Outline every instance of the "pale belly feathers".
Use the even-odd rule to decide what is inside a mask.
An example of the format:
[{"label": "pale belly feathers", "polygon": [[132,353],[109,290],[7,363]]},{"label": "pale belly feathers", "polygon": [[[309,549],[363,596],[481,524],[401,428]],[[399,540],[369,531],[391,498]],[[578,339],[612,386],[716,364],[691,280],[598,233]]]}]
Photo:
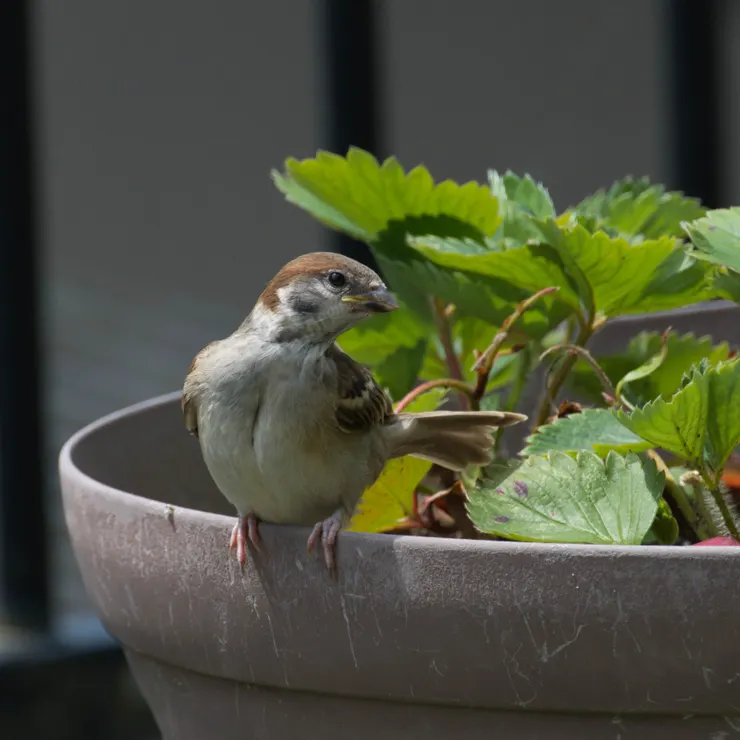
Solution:
[{"label": "pale belly feathers", "polygon": [[[287,366],[283,360],[271,363],[269,384],[264,373],[245,372],[241,377],[242,388],[220,388],[217,382],[204,394],[199,411],[199,436],[205,462],[217,486],[242,516],[253,512],[262,520],[276,523],[311,524],[328,517],[341,507],[350,516],[363,492],[380,475],[385,457],[381,435],[342,432],[334,423],[334,394],[326,387],[335,388],[333,379],[319,376],[326,366],[318,354],[306,357],[300,365]],[[227,392],[232,404],[230,414],[218,413],[223,404],[214,402]]]}]

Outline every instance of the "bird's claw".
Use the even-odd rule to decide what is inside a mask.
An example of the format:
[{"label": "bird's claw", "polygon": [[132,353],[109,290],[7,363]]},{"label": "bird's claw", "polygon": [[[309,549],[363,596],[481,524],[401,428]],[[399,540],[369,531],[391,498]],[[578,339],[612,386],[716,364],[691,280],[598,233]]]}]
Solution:
[{"label": "bird's claw", "polygon": [[230,541],[230,549],[236,549],[238,561],[243,570],[246,564],[246,559],[247,541],[251,542],[255,548],[259,553],[260,549],[261,540],[258,529],[258,520],[255,515],[251,514],[246,516],[240,516],[237,521],[232,531]]},{"label": "bird's claw", "polygon": [[336,570],[335,553],[337,538],[342,526],[341,516],[334,515],[327,519],[317,523],[314,527],[307,541],[307,550],[310,553],[319,541],[322,543],[325,563],[329,571],[332,576],[336,575]]}]

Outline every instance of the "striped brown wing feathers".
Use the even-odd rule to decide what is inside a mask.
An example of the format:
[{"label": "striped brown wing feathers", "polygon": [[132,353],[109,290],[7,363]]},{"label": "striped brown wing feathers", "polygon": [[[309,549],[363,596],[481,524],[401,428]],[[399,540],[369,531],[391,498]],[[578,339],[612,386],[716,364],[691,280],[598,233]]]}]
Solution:
[{"label": "striped brown wing feathers", "polygon": [[385,424],[394,414],[390,398],[377,383],[368,369],[356,362],[334,345],[326,355],[335,362],[337,369],[339,398],[336,407],[336,420],[340,428],[345,432],[365,431],[377,426]]}]

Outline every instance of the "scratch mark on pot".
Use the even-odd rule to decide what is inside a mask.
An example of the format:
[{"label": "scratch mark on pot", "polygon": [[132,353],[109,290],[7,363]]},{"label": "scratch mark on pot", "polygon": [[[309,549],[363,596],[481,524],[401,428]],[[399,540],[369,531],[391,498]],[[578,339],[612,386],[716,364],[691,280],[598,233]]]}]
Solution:
[{"label": "scratch mark on pot", "polygon": [[[626,632],[632,640],[638,653],[642,652],[641,647],[636,637],[629,626],[628,621],[628,615],[624,610],[622,603],[621,594],[616,595],[617,616],[612,626],[613,640],[612,651],[615,658],[617,655],[617,639],[620,631]],[[621,626],[622,630],[619,629]]]},{"label": "scratch mark on pot", "polygon": [[375,609],[372,609],[372,614],[375,624],[378,635],[379,638],[383,639],[383,634],[381,626],[380,621],[376,612]]},{"label": "scratch mark on pot", "polygon": [[685,638],[686,637],[682,637],[681,639],[683,647],[687,657],[690,659],[688,660],[693,660],[693,657]]},{"label": "scratch mark on pot", "polygon": [[543,644],[540,658],[541,662],[546,663],[562,651],[576,642],[585,626],[586,625],[582,624],[577,626],[575,633],[572,638],[567,640],[557,647],[550,651],[547,650],[547,644]]},{"label": "scratch mark on pot", "polygon": [[356,670],[359,670],[359,668],[354,646],[349,618],[347,612],[345,601],[343,596],[340,596],[340,604],[343,617],[345,622],[351,655]]},{"label": "scratch mark on pot", "polygon": [[740,673],[735,673],[735,675],[727,680],[728,685],[733,683],[738,680],[739,677],[740,679]]},{"label": "scratch mark on pot", "polygon": [[268,612],[265,614],[268,624],[274,651],[276,657],[279,659],[281,658],[280,651],[277,645],[276,638],[271,618]]},{"label": "scratch mark on pot", "polygon": [[131,611],[134,617],[134,619],[138,621],[140,616],[137,604],[130,587],[129,583],[124,583],[124,588]]},{"label": "scratch mark on pot", "polygon": [[444,674],[442,672],[439,668],[435,660],[433,659],[431,660],[430,661],[429,668],[435,672],[441,677],[444,678]]},{"label": "scratch mark on pot", "polygon": [[740,733],[740,718],[737,717],[723,716],[723,719],[732,730],[736,733]]},{"label": "scratch mark on pot", "polygon": [[702,667],[703,680],[707,688],[711,690],[712,688],[712,676],[714,672],[711,668],[707,667]]},{"label": "scratch mark on pot", "polygon": [[[508,680],[515,696],[517,705],[523,708],[529,705],[536,699],[537,695],[528,677],[522,671],[517,657],[522,648],[521,642],[514,653],[508,653],[504,647],[504,667],[506,671]],[[524,699],[516,685],[515,677],[517,676],[524,680],[530,687],[532,694],[529,698]]]}]

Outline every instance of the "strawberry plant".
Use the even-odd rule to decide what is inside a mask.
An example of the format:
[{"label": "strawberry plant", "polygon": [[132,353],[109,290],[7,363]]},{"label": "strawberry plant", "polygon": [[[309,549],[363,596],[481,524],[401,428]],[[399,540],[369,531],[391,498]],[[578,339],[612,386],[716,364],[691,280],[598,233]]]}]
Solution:
[{"label": "strawberry plant", "polygon": [[286,198],[326,225],[367,243],[402,307],[398,311],[374,317],[340,337],[341,348],[370,367],[400,409],[422,410],[452,404],[473,409],[518,409],[538,366],[545,367],[544,381],[525,447],[507,460],[499,431],[493,464],[455,476],[408,457],[389,463],[377,483],[366,491],[350,530],[486,537],[528,541],[625,545],[690,543],[740,540],[740,517],[722,479],[728,459],[740,442],[740,361],[726,342],[671,331],[638,333],[624,350],[601,356],[589,352],[590,339],[617,317],[676,309],[719,298],[740,302],[740,208],[706,211],[698,201],[641,179],[627,178],[559,212],[545,187],[528,176],[490,171],[486,183],[435,182],[424,166],[406,172],[393,157],[381,163],[363,150],[351,149],[345,157],[323,152],[308,160],[289,159],[273,179]]}]

